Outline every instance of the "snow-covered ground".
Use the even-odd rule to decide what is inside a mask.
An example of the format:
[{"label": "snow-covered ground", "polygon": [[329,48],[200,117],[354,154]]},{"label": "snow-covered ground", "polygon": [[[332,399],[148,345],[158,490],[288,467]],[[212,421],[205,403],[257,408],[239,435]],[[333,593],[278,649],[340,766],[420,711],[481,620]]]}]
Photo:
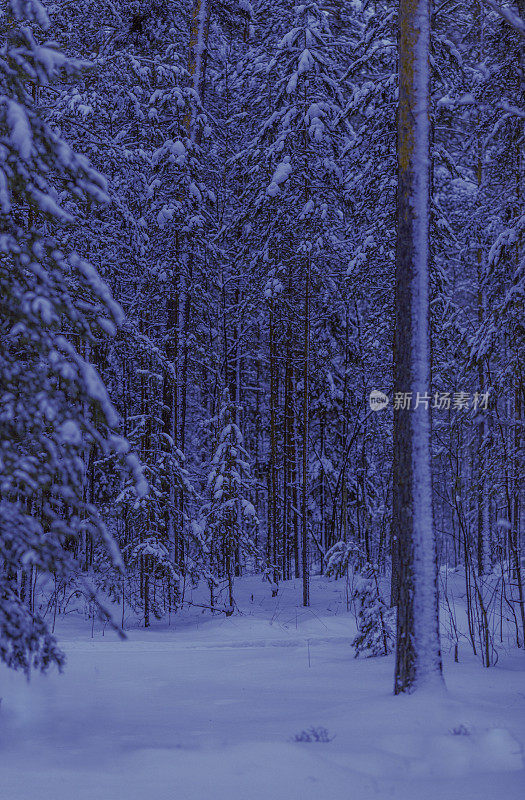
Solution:
[{"label": "snow-covered ground", "polygon": [[[300,582],[283,584],[276,599],[258,578],[242,579],[238,596],[241,615],[229,617],[193,609],[151,630],[132,630],[124,642],[96,627],[92,639],[90,624],[70,616],[58,629],[69,660],[64,675],[33,676],[31,682],[2,668],[0,672],[0,797],[4,800],[264,800],[365,800],[376,798],[412,800],[519,800],[525,796],[525,665],[522,653],[501,653],[497,666],[487,670],[462,645],[459,665],[445,652],[447,692],[393,697],[393,658],[355,660],[350,643],[355,631],[354,616],[346,611],[344,584],[317,579],[312,582],[312,609],[300,608]],[[326,729],[330,742],[294,741],[310,728]]]}]

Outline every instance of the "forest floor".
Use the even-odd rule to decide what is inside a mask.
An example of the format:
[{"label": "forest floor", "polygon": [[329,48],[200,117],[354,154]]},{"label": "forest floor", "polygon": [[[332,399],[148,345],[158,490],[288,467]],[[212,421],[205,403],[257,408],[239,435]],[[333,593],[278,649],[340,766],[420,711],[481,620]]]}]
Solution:
[{"label": "forest floor", "polygon": [[[525,658],[518,650],[502,652],[495,668],[484,669],[465,643],[460,646],[460,661],[456,665],[444,641],[446,691],[393,697],[393,658],[355,659],[350,643],[355,633],[354,616],[346,610],[345,584],[319,578],[312,580],[312,607],[308,611],[300,607],[300,581],[284,583],[276,599],[258,577],[239,581],[239,615],[228,617],[193,608],[148,630],[133,629],[125,642],[89,623],[71,614],[57,628],[68,659],[64,674],[34,675],[29,683],[20,675],[0,670],[0,797],[4,800],[314,800],[495,800],[524,800]],[[311,729],[326,729],[328,741],[295,741]]]}]

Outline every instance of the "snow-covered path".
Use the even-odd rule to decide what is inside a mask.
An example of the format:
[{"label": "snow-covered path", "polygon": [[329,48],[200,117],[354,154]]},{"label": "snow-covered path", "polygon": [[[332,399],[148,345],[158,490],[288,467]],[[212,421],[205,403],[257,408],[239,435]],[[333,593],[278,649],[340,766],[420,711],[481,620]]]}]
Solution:
[{"label": "snow-covered path", "polygon": [[[68,625],[61,636],[69,658],[65,675],[34,676],[28,685],[21,676],[1,671],[2,712],[0,716],[0,797],[4,800],[206,800],[280,800],[401,798],[419,800],[488,800],[500,796],[510,800],[524,798],[525,684],[522,656],[506,656],[495,669],[485,670],[464,651],[460,665],[446,659],[447,694],[396,698],[392,697],[392,659],[354,660],[349,643],[354,631],[352,616],[345,612],[339,587],[319,581],[311,613],[295,607],[299,592],[282,592],[278,602],[257,600],[269,591],[257,583],[249,587],[243,617],[215,618],[192,616],[170,628],[132,632],[126,642]],[[324,727],[333,738],[329,743],[293,741],[296,734],[312,727]]]}]

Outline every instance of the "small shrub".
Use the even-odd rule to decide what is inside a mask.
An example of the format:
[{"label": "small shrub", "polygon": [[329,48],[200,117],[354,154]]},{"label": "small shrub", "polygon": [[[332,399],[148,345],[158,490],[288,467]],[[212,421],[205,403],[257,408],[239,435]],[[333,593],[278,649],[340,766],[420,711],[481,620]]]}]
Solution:
[{"label": "small shrub", "polygon": [[333,740],[334,736],[330,736],[328,730],[321,726],[319,727],[312,727],[307,730],[304,730],[294,736],[293,742],[313,742],[328,743]]},{"label": "small shrub", "polygon": [[452,729],[451,734],[457,736],[469,736],[471,732],[470,731],[468,727],[463,724],[461,724]]}]

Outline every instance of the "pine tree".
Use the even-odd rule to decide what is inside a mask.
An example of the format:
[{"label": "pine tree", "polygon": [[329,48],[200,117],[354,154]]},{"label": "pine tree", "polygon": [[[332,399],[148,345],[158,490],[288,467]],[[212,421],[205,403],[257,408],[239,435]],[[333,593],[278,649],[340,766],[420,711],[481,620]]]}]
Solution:
[{"label": "pine tree", "polygon": [[[2,19],[3,42],[0,57],[2,135],[0,271],[0,289],[3,299],[0,332],[1,433],[0,438],[0,657],[11,667],[29,671],[32,666],[44,670],[53,662],[61,666],[65,660],[27,588],[34,573],[65,579],[79,571],[73,555],[75,539],[88,535],[103,541],[115,566],[122,565],[118,550],[95,505],[85,498],[86,455],[92,450],[106,455],[117,453],[117,463],[128,462],[141,495],[146,491],[136,458],[129,453],[129,445],[117,435],[118,417],[95,367],[81,355],[123,322],[122,311],[93,267],[72,251],[68,257],[57,247],[52,235],[57,226],[73,221],[65,205],[72,198],[77,203],[106,200],[104,180],[35,111],[35,97],[40,88],[80,67],[52,46],[39,44],[40,32],[49,28],[48,16],[38,0],[12,1]],[[84,592],[98,604],[99,613],[108,616],[84,579]],[[30,580],[18,586],[18,569],[30,574]],[[71,287],[80,287],[80,297]]]}]

